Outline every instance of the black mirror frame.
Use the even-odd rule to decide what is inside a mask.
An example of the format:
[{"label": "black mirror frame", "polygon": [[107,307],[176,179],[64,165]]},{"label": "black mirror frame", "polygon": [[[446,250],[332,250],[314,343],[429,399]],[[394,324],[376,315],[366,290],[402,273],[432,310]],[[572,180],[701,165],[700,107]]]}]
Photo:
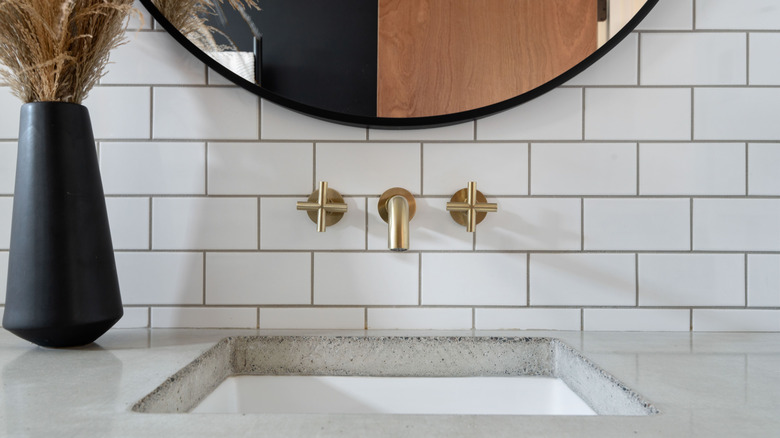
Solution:
[{"label": "black mirror frame", "polygon": [[151,0],[139,0],[157,22],[178,42],[210,68],[237,85],[261,97],[286,108],[318,119],[356,127],[384,129],[412,129],[441,127],[474,120],[502,112],[529,101],[546,93],[565,83],[597,61],[628,36],[660,0],[648,0],[632,19],[615,35],[593,53],[572,68],[542,85],[517,96],[494,104],[461,112],[434,116],[401,118],[371,117],[333,112],[297,102],[271,92],[239,76],[203,52],[175,28],[154,5]]}]

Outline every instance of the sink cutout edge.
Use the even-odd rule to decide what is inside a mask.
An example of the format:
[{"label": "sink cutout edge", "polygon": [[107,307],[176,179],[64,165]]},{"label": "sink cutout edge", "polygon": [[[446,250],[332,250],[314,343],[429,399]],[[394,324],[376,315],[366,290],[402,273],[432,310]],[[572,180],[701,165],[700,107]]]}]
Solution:
[{"label": "sink cutout edge", "polygon": [[599,415],[625,415],[642,416],[659,414],[658,409],[650,402],[571,347],[556,338],[542,337],[520,337],[330,336],[236,336],[223,339],[174,374],[132,406],[131,411],[141,413],[188,413],[229,376],[242,375],[380,376],[387,377],[411,377],[534,376],[555,377],[561,379]]}]

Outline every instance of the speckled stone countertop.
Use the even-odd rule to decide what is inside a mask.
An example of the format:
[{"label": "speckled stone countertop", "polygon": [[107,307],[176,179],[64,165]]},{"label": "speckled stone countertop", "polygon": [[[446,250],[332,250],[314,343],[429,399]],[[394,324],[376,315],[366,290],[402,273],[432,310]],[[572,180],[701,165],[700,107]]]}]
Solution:
[{"label": "speckled stone countertop", "polygon": [[[399,437],[532,436],[555,437],[578,436],[618,437],[635,436],[690,437],[780,436],[780,334],[766,333],[607,333],[502,331],[498,332],[407,332],[196,330],[152,330],[113,330],[88,347],[65,350],[41,349],[0,330],[0,436],[21,437],[320,437]],[[466,336],[548,336],[562,340],[652,402],[661,414],[649,416],[549,417],[537,416],[332,415],[153,414],[132,412],[129,408],[168,378],[224,337],[237,335]]]}]

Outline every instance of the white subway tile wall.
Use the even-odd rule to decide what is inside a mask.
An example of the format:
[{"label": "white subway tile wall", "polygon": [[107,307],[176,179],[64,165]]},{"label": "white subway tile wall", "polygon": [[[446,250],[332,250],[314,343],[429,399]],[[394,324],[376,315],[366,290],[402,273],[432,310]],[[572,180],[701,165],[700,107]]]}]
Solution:
[{"label": "white subway tile wall", "polygon": [[[259,98],[222,79],[173,42],[146,14],[142,30],[129,32],[130,43],[111,54],[114,63],[86,102],[93,120],[125,310],[118,327],[196,327],[294,329],[507,329],[669,331],[780,331],[780,73],[780,2],[776,0],[661,0],[644,22],[608,55],[558,89],[524,105],[484,119],[441,128],[397,131],[345,126],[308,117]],[[20,102],[0,84],[0,315],[4,301]],[[411,252],[393,253],[386,250],[387,226],[377,215],[377,196],[396,185],[415,193],[418,209],[411,223]],[[323,234],[294,203],[305,200],[321,179],[343,194],[350,210]],[[497,207],[471,235],[450,218],[445,203],[471,180]]]}]

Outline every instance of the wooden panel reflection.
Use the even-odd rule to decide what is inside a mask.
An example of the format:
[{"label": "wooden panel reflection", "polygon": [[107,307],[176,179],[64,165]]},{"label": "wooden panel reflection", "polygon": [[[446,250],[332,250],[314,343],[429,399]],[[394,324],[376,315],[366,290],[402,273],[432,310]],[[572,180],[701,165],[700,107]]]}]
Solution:
[{"label": "wooden panel reflection", "polygon": [[478,108],[512,98],[549,81],[580,62],[597,49],[597,0],[379,0],[377,99],[377,115],[381,117],[418,117],[448,114]]}]

